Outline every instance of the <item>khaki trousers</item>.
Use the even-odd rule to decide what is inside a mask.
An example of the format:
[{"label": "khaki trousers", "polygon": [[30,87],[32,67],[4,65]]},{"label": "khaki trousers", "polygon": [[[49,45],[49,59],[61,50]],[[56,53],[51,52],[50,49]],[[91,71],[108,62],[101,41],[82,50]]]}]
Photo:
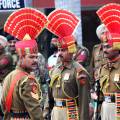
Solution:
[{"label": "khaki trousers", "polygon": [[64,107],[54,107],[51,114],[51,120],[67,120],[67,109]]},{"label": "khaki trousers", "polygon": [[115,116],[116,112],[116,107],[115,103],[109,103],[104,101],[102,104],[101,111],[101,120],[120,120],[120,118],[116,118]]}]

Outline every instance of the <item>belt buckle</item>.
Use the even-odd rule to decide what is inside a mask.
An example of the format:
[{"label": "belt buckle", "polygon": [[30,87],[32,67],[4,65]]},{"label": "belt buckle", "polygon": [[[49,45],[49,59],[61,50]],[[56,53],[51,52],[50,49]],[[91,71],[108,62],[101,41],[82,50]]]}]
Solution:
[{"label": "belt buckle", "polygon": [[106,102],[109,102],[107,103],[113,102],[111,100],[111,96],[105,96],[104,98]]},{"label": "belt buckle", "polygon": [[61,107],[63,106],[62,101],[56,101],[56,106]]}]

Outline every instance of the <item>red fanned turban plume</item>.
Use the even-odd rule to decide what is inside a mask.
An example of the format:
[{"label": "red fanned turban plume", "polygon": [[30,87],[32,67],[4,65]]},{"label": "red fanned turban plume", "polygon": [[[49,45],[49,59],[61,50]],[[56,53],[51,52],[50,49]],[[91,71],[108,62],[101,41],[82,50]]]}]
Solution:
[{"label": "red fanned turban plume", "polygon": [[79,21],[79,19],[72,13],[66,10],[61,9],[57,9],[50,13],[47,18],[48,18],[48,22],[47,29],[59,37],[59,41],[62,48],[68,48],[69,52],[72,53],[76,51],[75,42],[75,38],[73,37],[73,33],[78,25]]},{"label": "red fanned turban plume", "polygon": [[40,34],[47,22],[47,19],[45,15],[39,11],[35,9],[31,8],[23,8],[21,9],[20,9],[12,13],[8,18],[4,26],[4,31],[10,34],[21,41],[16,43],[16,49],[19,55],[22,55],[28,53],[35,53],[33,52],[37,51],[37,46],[35,39]]},{"label": "red fanned turban plume", "polygon": [[120,4],[113,3],[109,3],[111,4],[108,4],[100,8],[97,12],[97,14],[102,22],[103,22],[110,33],[109,37],[108,35],[108,40],[109,44],[113,45],[113,48],[116,49],[120,49]]}]

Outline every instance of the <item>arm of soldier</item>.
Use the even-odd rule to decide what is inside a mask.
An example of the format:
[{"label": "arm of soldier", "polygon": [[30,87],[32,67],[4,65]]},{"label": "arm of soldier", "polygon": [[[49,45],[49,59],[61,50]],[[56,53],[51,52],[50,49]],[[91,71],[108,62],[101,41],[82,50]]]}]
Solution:
[{"label": "arm of soldier", "polygon": [[31,119],[36,120],[41,120],[42,114],[42,112],[40,106],[40,90],[39,86],[35,80],[36,79],[30,78],[26,78],[26,79],[22,81],[20,85],[19,92],[20,96],[23,101],[26,108],[31,118]]},{"label": "arm of soldier", "polygon": [[54,99],[52,95],[52,88],[49,88],[48,90],[48,94],[44,105],[43,116],[46,120],[47,119],[50,117],[50,114],[54,106]]},{"label": "arm of soldier", "polygon": [[76,82],[79,83],[80,85],[84,85],[89,84],[89,88],[90,86],[90,76],[88,72],[82,65],[77,62],[72,63],[74,64],[76,71],[75,69],[76,73],[75,71],[76,75],[76,80],[80,82]]},{"label": "arm of soldier", "polygon": [[49,98],[48,94],[47,94],[44,104],[43,114],[43,118],[46,119],[49,115],[50,112],[49,107]]},{"label": "arm of soldier", "polygon": [[80,85],[84,85],[88,82],[90,82],[89,79],[90,78],[89,74],[85,68],[82,66],[80,64],[78,68],[77,66],[76,73],[76,79],[79,81]]},{"label": "arm of soldier", "polygon": [[78,96],[79,103],[78,103],[80,110],[79,108],[80,118],[84,120],[88,120],[89,118],[89,109],[90,95],[90,83],[88,82],[90,82],[89,78],[89,74],[83,69],[79,70],[81,71],[77,71],[77,76],[76,76],[78,87],[78,94],[79,98]]},{"label": "arm of soldier", "polygon": [[94,71],[95,67],[94,62],[94,47],[92,53],[92,54],[89,67],[89,71],[91,79],[90,80],[90,84],[93,88],[94,84],[94,80],[95,82],[94,77]]}]

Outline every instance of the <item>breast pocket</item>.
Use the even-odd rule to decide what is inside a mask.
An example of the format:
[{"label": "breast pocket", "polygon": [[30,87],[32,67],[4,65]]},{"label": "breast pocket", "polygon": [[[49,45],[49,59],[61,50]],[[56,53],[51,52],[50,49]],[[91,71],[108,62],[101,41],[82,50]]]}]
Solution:
[{"label": "breast pocket", "polygon": [[70,74],[67,73],[65,74],[64,75],[62,81],[62,88],[65,95],[73,98],[77,96],[78,94],[78,87],[76,81],[76,79],[73,73],[68,73]]},{"label": "breast pocket", "polygon": [[118,83],[120,83],[120,74],[119,73],[115,73],[113,80],[113,82]]}]

